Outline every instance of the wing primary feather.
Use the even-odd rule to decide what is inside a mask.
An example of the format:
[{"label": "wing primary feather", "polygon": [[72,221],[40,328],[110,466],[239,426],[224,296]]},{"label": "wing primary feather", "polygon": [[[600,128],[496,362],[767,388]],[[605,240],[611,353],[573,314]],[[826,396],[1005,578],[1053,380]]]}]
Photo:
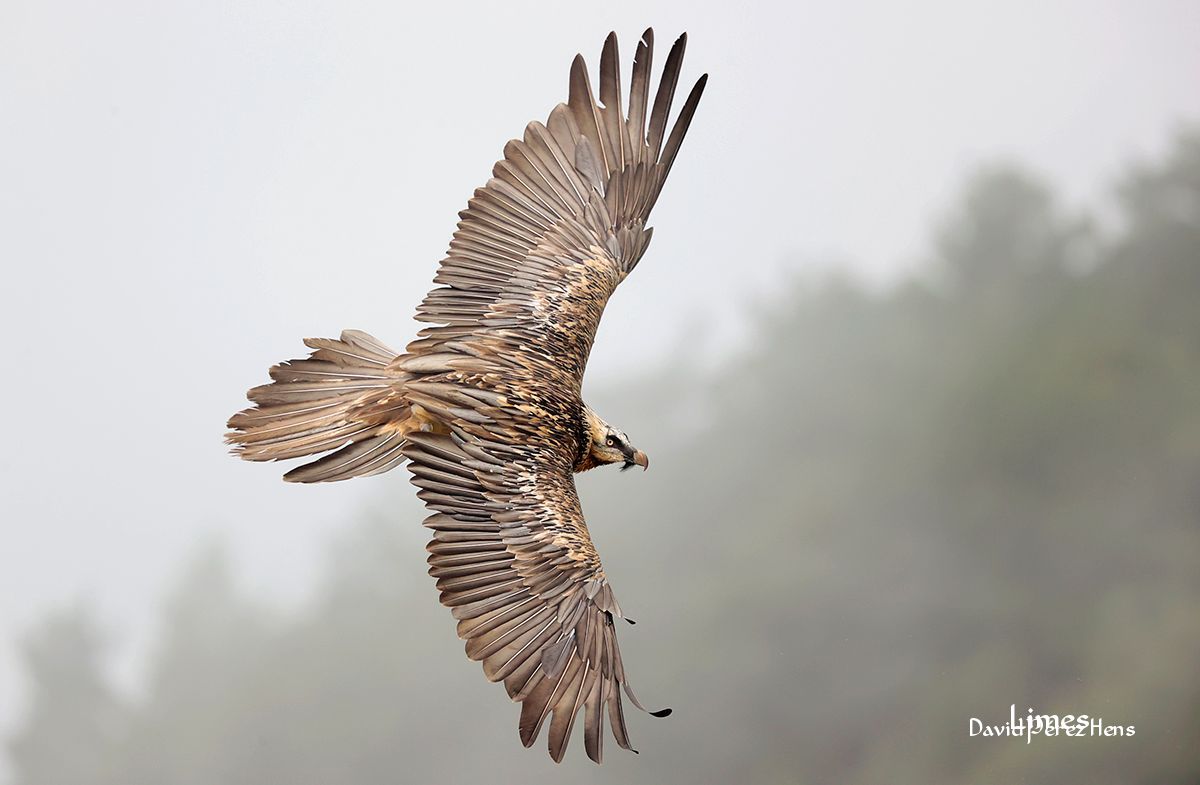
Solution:
[{"label": "wing primary feather", "polygon": [[607,702],[609,710],[609,723],[618,746],[638,754],[637,750],[633,748],[630,741],[621,700],[619,687],[614,679],[610,679],[608,683],[608,697]]},{"label": "wing primary feather", "polygon": [[628,120],[629,132],[632,139],[633,158],[636,163],[645,160],[646,132],[646,118],[653,50],[653,30],[648,28],[644,33],[637,47],[633,66]]},{"label": "wing primary feather", "polygon": [[600,63],[600,99],[603,106],[602,114],[608,138],[613,146],[613,157],[616,171],[624,170],[631,153],[629,138],[625,128],[621,98],[620,63],[616,32],[610,32],[603,46]]},{"label": "wing primary feather", "polygon": [[583,685],[587,675],[586,663],[576,656],[571,663],[571,675],[566,679],[564,688],[553,708],[553,715],[549,730],[548,744],[551,757],[556,763],[562,760],[573,729],[583,693]]},{"label": "wing primary feather", "polygon": [[601,698],[602,687],[604,679],[597,669],[593,668],[591,683],[584,709],[584,727],[585,751],[589,758],[598,764],[602,763],[603,751],[603,702]]},{"label": "wing primary feather", "polygon": [[671,104],[677,84],[684,52],[686,48],[687,34],[683,33],[675,42],[668,55],[656,94],[650,124],[648,142],[651,152],[650,161],[658,161]]},{"label": "wing primary feather", "polygon": [[654,198],[656,199],[670,171],[683,139],[689,127],[697,106],[706,86],[708,75],[704,74],[693,86],[675,123],[662,155],[662,162],[663,170],[657,181]]},{"label": "wing primary feather", "polygon": [[571,109],[585,139],[589,139],[596,148],[595,152],[599,157],[597,162],[603,166],[603,179],[607,180],[608,176],[613,170],[611,163],[612,159],[605,140],[606,134],[601,125],[587,72],[586,65],[581,55],[577,55],[572,64],[569,91],[568,105]]}]

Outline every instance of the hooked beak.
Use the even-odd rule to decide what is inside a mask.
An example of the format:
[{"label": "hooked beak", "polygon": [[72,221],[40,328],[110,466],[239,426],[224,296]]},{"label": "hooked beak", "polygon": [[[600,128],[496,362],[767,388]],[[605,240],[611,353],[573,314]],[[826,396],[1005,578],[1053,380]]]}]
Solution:
[{"label": "hooked beak", "polygon": [[632,456],[632,460],[634,464],[641,466],[644,470],[648,469],[648,465],[649,463],[647,455],[641,450],[636,450]]}]

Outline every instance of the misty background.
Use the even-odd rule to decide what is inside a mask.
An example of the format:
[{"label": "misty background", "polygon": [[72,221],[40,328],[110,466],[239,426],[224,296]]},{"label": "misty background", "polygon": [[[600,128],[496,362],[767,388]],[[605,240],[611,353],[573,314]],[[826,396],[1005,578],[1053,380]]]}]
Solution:
[{"label": "misty background", "polygon": [[[16,2],[0,5],[0,213],[7,447],[0,462],[0,781],[20,785],[286,782],[640,780],[666,782],[1194,782],[1200,773],[1200,213],[1200,7],[1188,2],[766,5],[635,3],[457,6]],[[569,59],[581,50],[594,70],[605,33],[619,32],[626,75],[637,35],[652,23],[661,46],[688,30],[684,80],[712,74],[703,102],[653,218],[653,249],[609,306],[588,371],[586,398],[654,459],[647,475],[590,472],[579,483],[592,532],[625,610],[642,624],[620,631],[629,674],[645,701],[677,709],[671,719],[630,718],[637,758],[610,745],[602,770],[573,748],[562,770],[517,742],[516,707],[467,660],[425,571],[423,515],[403,472],[324,487],[280,483],[282,467],[244,465],[225,456],[223,422],[273,362],[302,354],[300,339],[360,327],[401,348],[464,203],[510,139],[565,98]],[[1003,723],[1011,704],[1138,727],[1134,739],[969,739],[968,717]]]}]

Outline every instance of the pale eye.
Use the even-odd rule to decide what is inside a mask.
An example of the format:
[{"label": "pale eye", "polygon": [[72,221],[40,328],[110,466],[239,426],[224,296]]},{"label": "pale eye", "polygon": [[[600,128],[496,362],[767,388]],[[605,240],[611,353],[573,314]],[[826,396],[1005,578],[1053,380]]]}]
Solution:
[{"label": "pale eye", "polygon": [[614,437],[609,436],[606,440],[606,444],[609,446],[613,446],[615,445],[615,441]]}]

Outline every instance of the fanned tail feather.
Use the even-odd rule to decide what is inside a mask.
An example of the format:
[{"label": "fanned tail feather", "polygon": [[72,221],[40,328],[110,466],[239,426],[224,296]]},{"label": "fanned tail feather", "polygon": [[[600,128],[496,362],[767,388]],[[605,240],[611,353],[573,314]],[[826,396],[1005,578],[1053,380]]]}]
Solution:
[{"label": "fanned tail feather", "polygon": [[313,350],[307,358],[284,362],[270,368],[271,383],[251,389],[246,396],[257,405],[237,413],[228,422],[227,441],[239,457],[252,461],[271,461],[330,453],[287,472],[283,479],[294,482],[329,482],[384,472],[405,460],[400,449],[412,424],[411,409],[399,390],[409,374],[389,367],[398,354],[365,332],[346,329],[338,339],[305,339],[304,343]]}]

